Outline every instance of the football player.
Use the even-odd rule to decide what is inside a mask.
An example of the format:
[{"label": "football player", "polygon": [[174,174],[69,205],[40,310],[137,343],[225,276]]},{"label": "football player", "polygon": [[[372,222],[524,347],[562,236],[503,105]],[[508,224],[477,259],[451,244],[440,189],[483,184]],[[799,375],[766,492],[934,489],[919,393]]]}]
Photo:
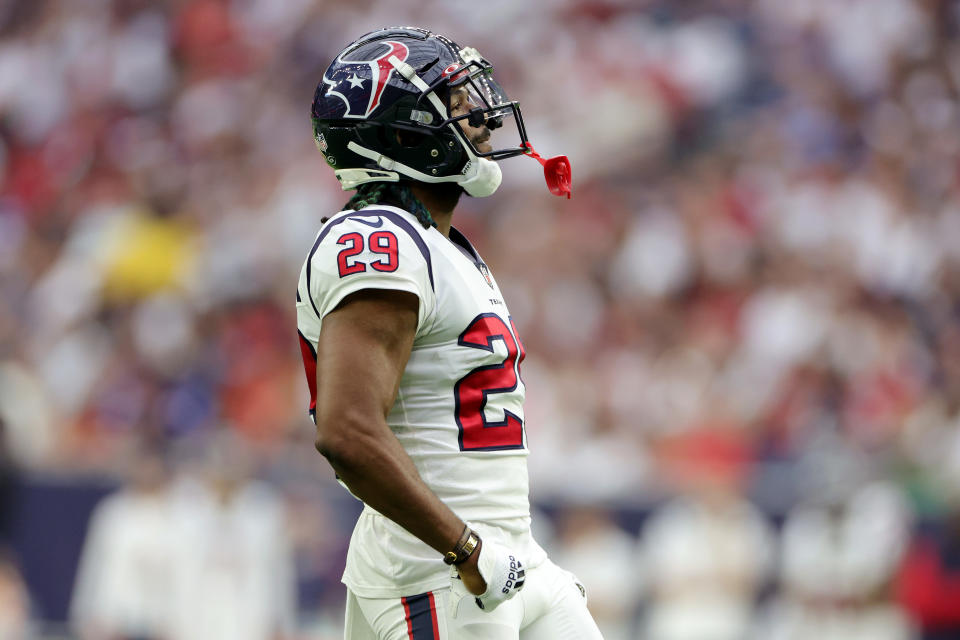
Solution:
[{"label": "football player", "polygon": [[[316,90],[311,114],[316,144],[346,191],[357,189],[344,210],[325,219],[301,271],[297,299],[298,327],[317,431],[316,445],[344,485],[365,504],[351,539],[343,580],[347,587],[346,638],[353,640],[592,640],[600,637],[576,578],[552,563],[531,535],[523,403],[525,390],[519,368],[525,352],[498,285],[476,249],[450,222],[462,192],[479,198],[493,194],[502,181],[498,160],[525,154],[544,162],[552,191],[569,196],[569,165],[564,158],[540,160],[527,140],[520,109],[494,80],[492,65],[477,52],[424,29],[404,27],[373,31],[347,46],[329,66]],[[493,143],[508,131],[517,137],[511,146]]]}]

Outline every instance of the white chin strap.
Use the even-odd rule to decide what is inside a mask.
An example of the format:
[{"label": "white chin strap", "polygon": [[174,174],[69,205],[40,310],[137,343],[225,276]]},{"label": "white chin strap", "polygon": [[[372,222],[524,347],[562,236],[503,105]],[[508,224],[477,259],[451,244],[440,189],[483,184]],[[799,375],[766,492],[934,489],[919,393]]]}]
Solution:
[{"label": "white chin strap", "polygon": [[348,149],[361,156],[372,160],[386,171],[380,171],[365,169],[342,169],[335,172],[345,191],[366,182],[377,181],[398,182],[400,174],[420,182],[431,183],[440,183],[453,182],[458,184],[470,195],[476,197],[485,197],[493,194],[502,183],[502,171],[497,163],[475,155],[468,149],[469,159],[462,173],[449,176],[434,176],[426,174],[394,160],[382,154],[351,141],[347,145]]},{"label": "white chin strap", "polygon": [[[352,168],[336,170],[335,173],[345,191],[368,182],[379,181],[397,182],[401,174],[418,181],[428,183],[454,182],[460,185],[468,195],[475,197],[485,197],[494,194],[502,182],[502,171],[497,163],[485,158],[478,157],[458,134],[458,139],[468,155],[468,160],[462,172],[457,175],[440,177],[426,174],[352,141],[348,143],[348,149],[361,156],[373,161],[385,171],[368,169]],[[416,73],[415,69],[395,56],[390,56],[389,61],[403,77],[420,89],[434,107],[445,119],[448,115],[445,106],[436,94],[430,91],[429,87]],[[459,125],[452,124],[448,126],[455,127]]]}]

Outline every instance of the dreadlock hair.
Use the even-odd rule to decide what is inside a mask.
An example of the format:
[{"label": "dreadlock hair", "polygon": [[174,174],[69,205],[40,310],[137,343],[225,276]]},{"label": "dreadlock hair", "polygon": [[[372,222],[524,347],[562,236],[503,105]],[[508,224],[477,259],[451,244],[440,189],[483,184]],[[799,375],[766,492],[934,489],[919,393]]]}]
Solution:
[{"label": "dreadlock hair", "polygon": [[370,205],[382,203],[398,206],[414,214],[425,229],[437,226],[429,212],[423,204],[413,193],[408,184],[401,182],[372,182],[362,184],[358,187],[356,192],[345,205],[344,209],[359,210]]}]

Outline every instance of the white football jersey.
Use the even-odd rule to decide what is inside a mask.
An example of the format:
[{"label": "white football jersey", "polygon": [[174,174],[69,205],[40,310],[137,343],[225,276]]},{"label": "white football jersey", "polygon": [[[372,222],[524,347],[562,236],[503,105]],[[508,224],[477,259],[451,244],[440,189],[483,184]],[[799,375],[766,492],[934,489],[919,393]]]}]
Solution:
[{"label": "white football jersey", "polygon": [[[495,279],[472,246],[455,228],[448,239],[435,228],[425,229],[412,214],[396,207],[376,205],[357,211],[343,211],[325,222],[301,271],[297,300],[298,330],[311,393],[311,411],[316,405],[316,347],[324,316],[350,294],[363,289],[392,289],[413,292],[419,299],[418,325],[412,351],[387,422],[416,466],[423,481],[448,506],[482,535],[498,538],[524,557],[531,568],[546,556],[530,535],[526,438],[523,413],[524,385],[518,368],[525,353]],[[365,597],[392,597],[434,590],[448,584],[448,569],[437,552],[366,505],[351,540],[344,580],[355,594]]]}]

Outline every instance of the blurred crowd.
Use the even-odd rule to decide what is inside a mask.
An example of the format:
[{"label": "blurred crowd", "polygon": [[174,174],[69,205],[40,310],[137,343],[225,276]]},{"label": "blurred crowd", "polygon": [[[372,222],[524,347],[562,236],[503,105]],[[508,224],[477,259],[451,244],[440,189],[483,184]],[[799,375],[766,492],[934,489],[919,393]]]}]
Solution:
[{"label": "blurred crowd", "polygon": [[[336,581],[350,523],[329,468],[315,452],[293,315],[296,277],[320,223],[347,200],[313,146],[307,108],[326,65],[351,38],[389,23],[426,26],[482,51],[523,110],[531,141],[543,155],[568,154],[574,170],[572,201],[548,195],[538,165],[521,158],[504,162],[505,184],[494,198],[463,200],[455,220],[497,275],[524,343],[531,473],[540,537],[557,562],[579,574],[606,639],[664,640],[938,640],[960,637],[960,6],[949,0],[565,0],[510,1],[333,0],[12,0],[0,3],[0,534],[16,526],[16,487],[37,477],[113,478],[124,487],[99,505],[90,521],[70,612],[70,627],[84,638],[235,637],[265,638],[337,638],[342,592]],[[0,553],[0,637],[34,637],[48,622],[11,545]],[[222,607],[195,611],[200,592]]]}]

